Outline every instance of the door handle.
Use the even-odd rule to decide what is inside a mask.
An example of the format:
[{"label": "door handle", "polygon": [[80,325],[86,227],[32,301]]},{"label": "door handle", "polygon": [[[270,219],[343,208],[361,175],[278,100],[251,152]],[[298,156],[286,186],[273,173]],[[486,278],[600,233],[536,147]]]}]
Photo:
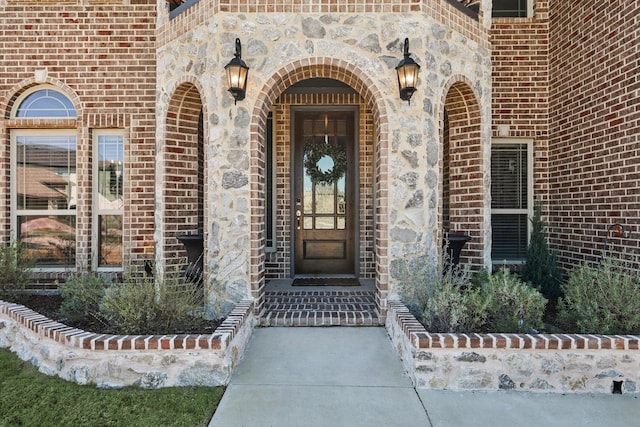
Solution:
[{"label": "door handle", "polygon": [[297,210],[296,213],[296,224],[297,230],[300,230],[301,228],[301,217],[302,215],[301,210]]}]

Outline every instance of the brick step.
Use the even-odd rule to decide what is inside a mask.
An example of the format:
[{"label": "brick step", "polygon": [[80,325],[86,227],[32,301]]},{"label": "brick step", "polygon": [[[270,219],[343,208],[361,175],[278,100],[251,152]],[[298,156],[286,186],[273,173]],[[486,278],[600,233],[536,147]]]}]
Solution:
[{"label": "brick step", "polygon": [[309,292],[299,291],[290,292],[284,291],[266,292],[265,308],[260,320],[260,326],[378,326],[379,323],[373,291],[313,291]]},{"label": "brick step", "polygon": [[372,311],[376,309],[375,304],[354,304],[344,303],[340,304],[330,303],[309,303],[305,304],[301,303],[292,303],[288,304],[276,303],[267,303],[265,306],[265,311],[278,311],[282,312],[291,311],[348,311]]}]

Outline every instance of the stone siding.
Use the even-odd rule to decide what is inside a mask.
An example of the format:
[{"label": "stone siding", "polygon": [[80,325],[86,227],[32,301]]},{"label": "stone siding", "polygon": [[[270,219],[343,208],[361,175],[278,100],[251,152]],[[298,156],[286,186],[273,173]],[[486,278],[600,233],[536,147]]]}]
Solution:
[{"label": "stone siding", "polygon": [[[157,129],[159,182],[163,182],[162,142],[165,138],[163,118],[172,113],[169,106],[175,90],[185,81],[196,81],[203,104],[208,187],[205,202],[205,234],[210,302],[225,311],[226,304],[252,295],[261,298],[265,273],[265,257],[262,252],[264,171],[264,126],[266,115],[286,88],[299,81],[314,77],[338,78],[355,89],[372,111],[375,134],[372,189],[375,203],[373,209],[376,227],[376,273],[382,310],[386,297],[413,267],[440,252],[442,195],[440,155],[444,111],[448,90],[455,85],[469,87],[463,92],[476,107],[474,114],[465,113],[467,128],[456,129],[456,136],[467,131],[474,141],[473,153],[483,153],[470,169],[465,167],[469,154],[461,154],[460,173],[469,174],[471,181],[459,191],[473,195],[473,201],[464,201],[464,195],[456,195],[462,228],[472,228],[476,236],[474,262],[484,265],[488,259],[486,208],[490,180],[486,176],[490,138],[491,66],[487,28],[445,2],[427,2],[417,11],[404,10],[404,5],[387,13],[309,10],[255,10],[242,2],[225,7],[209,0],[201,0],[172,19],[159,16]],[[410,38],[410,51],[422,68],[418,90],[410,104],[399,100],[395,68],[401,58],[404,38]],[[242,39],[242,57],[250,68],[246,98],[236,104],[226,89],[224,66],[233,57],[235,37]],[[165,208],[172,201],[157,191],[157,236],[163,232]],[[466,24],[464,31],[453,31],[449,21],[442,20],[448,13]],[[248,162],[235,162],[238,149],[250,156]]]},{"label": "stone siding", "polygon": [[640,336],[622,336],[547,334],[448,334],[428,333],[403,304],[397,301],[390,301],[386,327],[407,371],[415,386],[419,388],[462,390],[523,390],[537,392],[583,392],[612,393],[614,382],[621,382],[623,393],[639,393],[637,384],[640,380]]}]

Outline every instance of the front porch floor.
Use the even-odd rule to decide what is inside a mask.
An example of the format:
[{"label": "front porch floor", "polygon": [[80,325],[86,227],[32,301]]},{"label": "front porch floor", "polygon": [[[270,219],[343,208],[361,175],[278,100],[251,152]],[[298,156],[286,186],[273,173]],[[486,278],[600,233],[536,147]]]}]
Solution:
[{"label": "front porch floor", "polygon": [[260,319],[260,326],[382,326],[375,302],[375,292],[373,284],[363,280],[362,286],[313,286],[295,287],[291,285],[291,280],[276,280],[268,282],[265,296],[265,307]]}]

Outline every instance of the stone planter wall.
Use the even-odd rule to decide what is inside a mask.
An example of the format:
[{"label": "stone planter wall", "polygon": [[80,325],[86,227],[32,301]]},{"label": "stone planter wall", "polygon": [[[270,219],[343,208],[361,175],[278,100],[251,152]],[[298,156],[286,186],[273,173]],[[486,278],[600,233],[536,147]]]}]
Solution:
[{"label": "stone planter wall", "polygon": [[213,386],[226,385],[242,354],[257,321],[253,314],[253,301],[241,301],[214,333],[209,335],[121,336],[97,334],[73,328],[51,320],[23,306],[0,301],[0,347],[9,349],[17,354],[20,359],[31,362],[40,372],[80,384],[93,384],[103,388],[116,388],[132,385],[151,389],[175,386]]},{"label": "stone planter wall", "polygon": [[614,381],[621,382],[621,393],[638,393],[637,385],[640,380],[640,336],[571,335],[557,334],[450,334],[428,333],[403,304],[397,301],[390,301],[386,327],[394,345],[401,357],[405,368],[417,388],[425,388],[461,390],[491,390],[508,389],[545,392],[588,392],[611,393]]}]

